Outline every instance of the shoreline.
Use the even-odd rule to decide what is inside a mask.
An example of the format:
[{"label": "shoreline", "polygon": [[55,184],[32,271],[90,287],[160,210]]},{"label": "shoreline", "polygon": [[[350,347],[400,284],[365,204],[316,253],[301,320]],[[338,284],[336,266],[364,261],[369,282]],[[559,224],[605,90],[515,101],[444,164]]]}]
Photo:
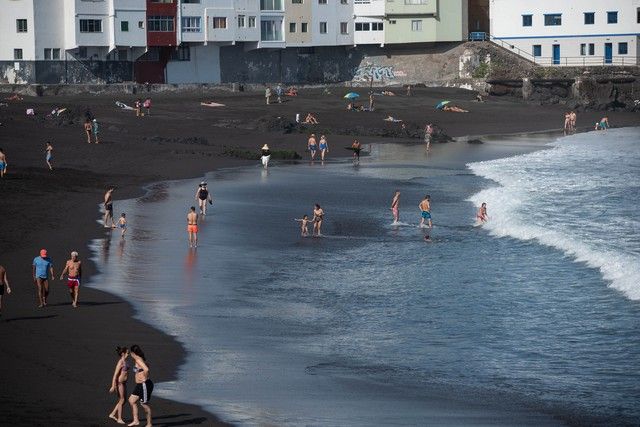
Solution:
[{"label": "shoreline", "polygon": [[[73,313],[66,303],[66,291],[59,280],[51,282],[53,304],[44,313],[33,308],[33,287],[26,278],[30,277],[30,261],[42,245],[52,254],[58,274],[67,253],[74,248],[82,247],[81,256],[85,263],[84,280],[92,280],[96,273],[96,267],[87,256],[90,243],[102,233],[95,223],[95,209],[105,186],[116,184],[115,205],[124,198],[140,197],[144,192],[144,186],[168,179],[191,179],[224,166],[247,166],[256,162],[220,157],[202,159],[194,158],[205,150],[186,154],[189,164],[171,171],[170,176],[159,175],[159,171],[170,169],[176,160],[171,158],[132,172],[136,162],[125,161],[113,168],[99,166],[99,162],[111,163],[122,159],[121,153],[134,158],[147,150],[131,150],[121,144],[107,141],[102,147],[94,147],[103,152],[117,145],[118,155],[99,159],[80,159],[67,167],[60,168],[52,175],[37,167],[39,156],[14,152],[10,157],[10,173],[4,180],[2,189],[5,195],[28,195],[18,206],[8,198],[0,207],[4,221],[1,256],[14,292],[6,298],[2,320],[5,325],[0,331],[3,343],[2,359],[14,361],[12,369],[3,368],[1,374],[5,383],[0,421],[18,425],[88,425],[96,422],[96,415],[109,409],[113,397],[94,388],[104,380],[95,379],[93,384],[83,384],[86,378],[105,377],[107,382],[116,357],[110,354],[114,345],[130,345],[137,341],[148,354],[153,365],[152,378],[158,382],[173,380],[185,356],[185,349],[175,339],[137,320],[131,320],[135,313],[132,305],[116,295],[93,289],[81,289],[79,310]],[[157,425],[162,425],[164,415],[180,416],[166,420],[197,423],[198,418],[216,423],[216,417],[196,407],[157,399]],[[42,398],[31,404],[33,382],[45,377]],[[16,133],[18,143],[29,139],[30,122],[18,119],[23,128]],[[167,147],[152,150],[151,156],[173,150],[181,157],[181,143],[167,143]],[[51,360],[43,363],[34,355],[42,351],[51,356]],[[69,405],[66,395],[78,395],[77,405]],[[250,132],[241,143],[253,148]],[[73,149],[81,157],[88,152],[85,148]],[[64,155],[72,152],[63,145],[57,143]],[[50,418],[53,410],[59,412],[59,418]],[[3,134],[3,145],[12,147]],[[116,122],[115,127],[122,129],[127,125]],[[23,232],[25,221],[33,225]],[[32,372],[26,380],[20,372]],[[304,138],[304,134],[297,134],[296,140]],[[207,151],[214,155],[215,148]]]}]

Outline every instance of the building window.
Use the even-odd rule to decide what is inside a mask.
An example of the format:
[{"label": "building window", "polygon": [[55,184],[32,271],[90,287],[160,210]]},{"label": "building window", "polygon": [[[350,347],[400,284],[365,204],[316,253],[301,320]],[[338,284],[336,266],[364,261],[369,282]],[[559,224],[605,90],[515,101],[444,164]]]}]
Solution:
[{"label": "building window", "polygon": [[588,46],[588,53],[590,56],[594,56],[595,54],[595,44],[593,43],[589,43]]},{"label": "building window", "polygon": [[25,33],[28,31],[27,24],[27,19],[16,19],[16,24],[17,32],[20,33]]},{"label": "building window", "polygon": [[14,60],[22,60],[23,58],[23,50],[21,49],[14,49]]},{"label": "building window", "polygon": [[585,12],[584,15],[584,24],[587,25],[593,25],[595,22],[595,13],[593,12]]},{"label": "building window", "polygon": [[292,0],[292,4],[303,4],[303,0]]},{"label": "building window", "polygon": [[528,14],[530,15],[522,15],[522,26],[525,27],[531,27],[532,25],[532,15]]},{"label": "building window", "polygon": [[182,0],[182,3],[188,4],[190,3],[195,4],[199,4],[200,2],[200,0]]},{"label": "building window", "polygon": [[174,32],[174,18],[171,16],[148,16],[148,31],[153,32]]},{"label": "building window", "polygon": [[638,8],[637,11],[637,23],[639,23],[640,25],[640,8]]},{"label": "building window", "polygon": [[563,15],[559,14],[545,14],[544,17],[544,25],[547,26],[560,26],[562,23],[561,16]]},{"label": "building window", "polygon": [[411,31],[418,32],[418,31],[422,31],[422,20],[412,20],[411,23]]},{"label": "building window", "polygon": [[47,60],[59,60],[60,58],[60,49],[58,48],[45,48],[44,51],[44,59]]},{"label": "building window", "polygon": [[614,24],[618,23],[618,12],[616,11],[611,11],[607,12],[607,23],[610,24]]},{"label": "building window", "polygon": [[248,19],[248,27],[251,28],[255,28],[256,26],[256,17],[254,16],[250,16]]},{"label": "building window", "polygon": [[227,21],[226,17],[214,17],[212,18],[213,28],[216,29],[226,29],[227,27]]},{"label": "building window", "polygon": [[383,31],[383,23],[381,22],[373,22],[375,23],[371,23],[371,29],[374,31]]},{"label": "building window", "polygon": [[318,0],[318,4],[327,4],[327,0]]},{"label": "building window", "polygon": [[348,22],[341,22],[340,25],[340,33],[344,35],[348,34]]},{"label": "building window", "polygon": [[628,53],[628,43],[626,42],[622,42],[618,43],[618,54],[621,55],[627,55]]},{"label": "building window", "polygon": [[182,32],[187,33],[197,33],[201,32],[201,17],[192,17],[186,16],[182,18],[181,22],[182,24]]},{"label": "building window", "polygon": [[586,46],[588,46],[584,43],[583,43],[581,44],[580,45],[580,54],[581,56],[585,56],[586,54]]},{"label": "building window", "polygon": [[370,29],[370,23],[355,23],[355,31],[369,31]]},{"label": "building window", "polygon": [[128,32],[129,30],[129,22],[127,21],[121,21],[121,31],[124,32]]},{"label": "building window", "polygon": [[289,23],[289,32],[291,33],[295,33],[296,31],[296,23]]},{"label": "building window", "polygon": [[144,29],[144,21],[138,21],[138,28],[140,29]]},{"label": "building window", "polygon": [[282,32],[282,25],[280,20],[270,19],[261,20],[261,41],[282,41],[284,40]]},{"label": "building window", "polygon": [[307,33],[308,31],[308,23],[304,22],[302,22],[301,25],[301,32],[303,33]]},{"label": "building window", "polygon": [[181,45],[176,49],[171,51],[170,61],[190,61],[190,47],[187,45]]},{"label": "building window", "polygon": [[319,25],[319,30],[321,34],[326,34],[327,32],[327,22],[320,22]]},{"label": "building window", "polygon": [[79,23],[80,27],[80,33],[97,33],[102,32],[102,20],[84,19],[80,19]]},{"label": "building window", "polygon": [[[151,0],[151,3],[164,3],[169,4],[173,3],[173,0]],[[199,1],[196,2],[199,3]],[[187,2],[188,4],[188,1]]]},{"label": "building window", "polygon": [[246,20],[245,15],[238,15],[237,19],[238,21],[238,27],[240,28],[244,28],[246,25]]},{"label": "building window", "polygon": [[404,4],[407,5],[422,5],[427,4],[427,0],[404,0]]},{"label": "building window", "polygon": [[283,0],[260,0],[260,4],[261,10],[275,10],[280,11],[284,10],[283,7]]},{"label": "building window", "polygon": [[542,49],[541,45],[533,45],[533,52],[532,52],[534,57],[541,57],[542,55]]},{"label": "building window", "polygon": [[342,0],[339,2],[343,5],[348,5],[348,0]]}]

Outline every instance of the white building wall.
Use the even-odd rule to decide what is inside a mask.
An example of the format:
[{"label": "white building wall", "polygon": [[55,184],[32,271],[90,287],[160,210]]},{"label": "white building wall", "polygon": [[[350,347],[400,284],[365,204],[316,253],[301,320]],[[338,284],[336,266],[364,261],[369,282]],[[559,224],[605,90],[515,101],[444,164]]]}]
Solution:
[{"label": "white building wall", "polygon": [[[115,45],[125,47],[146,47],[146,0],[111,0],[113,3],[113,7],[115,15],[114,24]],[[128,22],[129,31],[125,32],[121,31],[121,24],[122,20]],[[139,26],[139,22],[143,23],[142,27]]]},{"label": "white building wall", "polygon": [[207,45],[194,45],[190,47],[190,61],[168,61],[166,71],[167,83],[171,84],[190,83],[219,83],[221,79],[219,55],[219,46],[212,44]]},{"label": "white building wall", "polygon": [[[73,3],[75,8],[74,13],[75,18],[74,20],[75,38],[78,46],[103,46],[108,47],[113,44],[111,42],[112,27],[109,15],[109,1],[98,1],[100,2],[91,1],[75,0]],[[80,32],[80,21],[85,19],[90,20],[102,20],[102,32]]]},{"label": "white building wall", "polygon": [[[593,0],[539,0],[535,2],[524,0],[490,0],[490,32],[493,37],[501,40],[508,45],[514,46],[514,51],[519,52],[526,57],[544,65],[578,66],[583,65],[606,65],[605,45],[610,43],[612,50],[611,65],[637,64],[638,50],[638,37],[640,33],[640,24],[638,20],[638,9],[640,9],[640,0],[611,0],[607,1]],[[545,14],[558,14],[562,14],[561,25],[545,25]],[[618,11],[618,23],[607,23],[607,12]],[[585,24],[585,16],[587,12],[594,13],[594,24]],[[532,26],[523,26],[523,15],[532,15]],[[619,54],[620,43],[627,43],[628,54]],[[532,58],[534,46],[540,46],[541,57]],[[559,46],[559,60],[554,61],[553,57],[554,45]],[[589,44],[593,44],[593,55],[589,51]],[[580,51],[584,43],[586,51]]]},{"label": "white building wall", "polygon": [[44,57],[44,49],[60,49],[60,59],[64,59],[66,54],[64,47],[65,43],[64,20],[64,12],[60,1],[50,1],[48,2],[34,1],[35,39],[35,60],[49,59]]},{"label": "white building wall", "polygon": [[[386,24],[383,19],[385,15],[385,0],[352,0],[354,3],[353,7],[354,21],[354,45],[365,44],[384,44],[384,27]],[[369,24],[368,30],[355,31],[355,26],[359,23]],[[373,30],[371,23],[382,24],[382,30]]]},{"label": "white building wall", "polygon": [[[327,4],[321,4],[316,0],[312,0],[312,21],[310,24],[310,30],[312,34],[312,46],[319,46],[353,45],[354,37],[353,14],[353,0],[348,0],[344,4],[339,0],[327,1]],[[320,26],[322,22],[326,22],[327,26],[327,30],[325,34],[320,33]],[[341,34],[341,23],[347,22],[347,34]]]},{"label": "white building wall", "polygon": [[[10,0],[0,0],[0,27],[2,30],[2,35],[0,38],[0,60],[14,60],[14,49],[22,49],[23,56],[23,60],[35,60],[35,31],[33,1],[31,0],[18,2]],[[27,19],[27,32],[18,34],[16,20],[19,19]]]}]

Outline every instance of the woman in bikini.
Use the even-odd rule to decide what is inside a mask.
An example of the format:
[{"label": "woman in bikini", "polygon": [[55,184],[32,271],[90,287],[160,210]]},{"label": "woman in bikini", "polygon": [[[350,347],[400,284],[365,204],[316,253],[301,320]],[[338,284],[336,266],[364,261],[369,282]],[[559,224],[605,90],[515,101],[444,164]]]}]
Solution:
[{"label": "woman in bikini", "polygon": [[329,152],[327,139],[326,139],[325,135],[321,135],[321,137],[319,143],[319,147],[321,154],[321,161],[325,161],[325,154]]},{"label": "woman in bikini", "polygon": [[154,387],[153,383],[149,378],[149,370],[144,353],[138,345],[132,345],[130,354],[134,361],[134,366],[133,371],[135,375],[135,379],[136,385],[132,393],[128,399],[132,409],[133,421],[127,426],[136,426],[140,424],[138,416],[138,404],[139,402],[145,412],[147,421],[146,426],[152,427],[152,415],[151,408],[148,403],[150,399]]},{"label": "woman in bikini", "polygon": [[313,228],[313,236],[316,237],[320,237],[322,236],[321,232],[321,228],[323,220],[324,212],[322,208],[321,208],[319,204],[315,204],[313,212],[313,219],[312,221],[314,225]]},{"label": "woman in bikini", "polygon": [[51,162],[53,159],[53,153],[52,155],[53,149],[52,145],[50,142],[46,142],[45,150],[46,156],[46,162],[50,170],[54,170],[53,169]]},{"label": "woman in bikini", "polygon": [[487,205],[484,201],[478,211],[476,216],[478,223],[484,223],[488,220],[487,209]]},{"label": "woman in bikini", "polygon": [[122,410],[126,397],[126,384],[128,377],[129,364],[128,364],[127,359],[129,355],[129,350],[125,347],[116,347],[116,351],[119,357],[119,359],[116,365],[112,380],[112,384],[109,392],[112,393],[117,392],[118,401],[108,417],[120,424],[126,424],[122,419]]}]

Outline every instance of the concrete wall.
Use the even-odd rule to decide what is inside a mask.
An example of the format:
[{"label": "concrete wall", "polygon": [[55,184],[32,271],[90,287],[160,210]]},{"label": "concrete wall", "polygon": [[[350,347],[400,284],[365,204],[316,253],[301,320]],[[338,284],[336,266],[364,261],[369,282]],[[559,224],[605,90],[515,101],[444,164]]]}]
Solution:
[{"label": "concrete wall", "polygon": [[230,46],[220,47],[221,82],[266,83],[280,82],[289,83],[332,83],[350,81],[356,84],[368,85],[371,79],[377,85],[432,82],[441,80],[457,78],[459,57],[464,50],[460,43],[447,43],[434,45],[390,46],[382,48],[376,46],[340,47],[314,47],[312,52],[295,48],[289,48],[281,50],[258,50],[243,52],[242,46]]},{"label": "concrete wall", "polygon": [[36,82],[35,73],[35,63],[32,61],[0,61],[0,83],[9,84],[28,84]]},{"label": "concrete wall", "polygon": [[211,44],[206,46],[191,45],[190,49],[191,61],[168,61],[166,70],[167,83],[172,84],[197,83],[221,83],[220,70],[220,63],[219,46]]},{"label": "concrete wall", "polygon": [[29,83],[58,84],[66,83],[71,84],[94,84],[119,83],[133,80],[133,63],[128,61],[78,61],[74,60],[62,61],[50,60],[48,61],[27,61],[19,62],[19,70],[14,69],[15,61],[0,61],[0,84],[25,84]]}]

